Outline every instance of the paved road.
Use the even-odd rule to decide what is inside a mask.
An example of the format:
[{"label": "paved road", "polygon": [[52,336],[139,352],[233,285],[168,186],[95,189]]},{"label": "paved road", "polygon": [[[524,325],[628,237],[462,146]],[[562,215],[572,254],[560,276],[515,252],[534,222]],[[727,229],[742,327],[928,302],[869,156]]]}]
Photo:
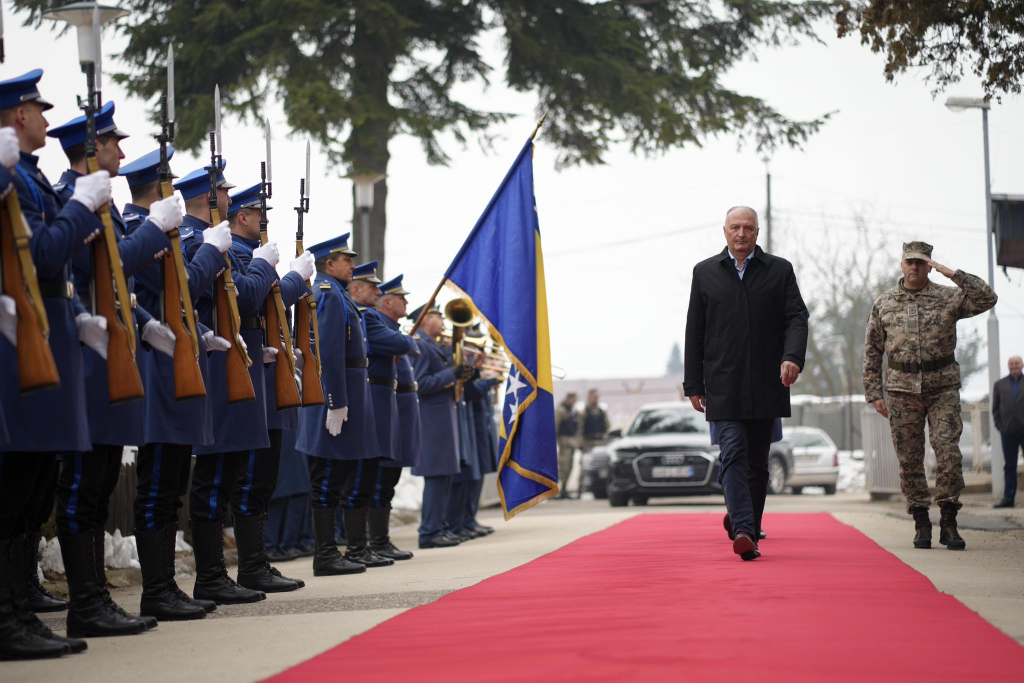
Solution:
[{"label": "paved road", "polygon": [[[224,607],[200,622],[162,623],[156,631],[133,637],[89,640],[89,652],[52,661],[0,663],[0,677],[5,683],[72,680],[76,683],[133,681],[254,681],[281,671],[409,609],[528,562],[570,542],[640,513],[725,512],[719,497],[655,501],[646,507],[610,508],[605,501],[549,501],[505,524],[494,510],[484,514],[484,521],[499,528],[496,534],[455,548],[416,551],[416,559],[356,576],[313,578],[310,559],[279,565],[286,574],[306,580],[307,588],[291,593],[273,595],[257,605]],[[989,528],[985,531],[965,529],[968,552],[916,551],[911,547],[912,522],[898,503],[869,503],[865,494],[770,496],[769,512],[830,512],[841,521],[854,526],[932,580],[938,589],[953,595],[1024,645],[1024,509],[993,511],[986,497],[968,495],[962,517],[965,526]],[[113,597],[129,611],[137,609],[140,588],[116,589]],[[400,548],[415,548],[415,527],[409,525],[392,534]],[[56,630],[64,627],[60,615],[45,619]],[[180,581],[183,590],[191,591],[191,581]],[[765,552],[770,554],[770,522]]]}]

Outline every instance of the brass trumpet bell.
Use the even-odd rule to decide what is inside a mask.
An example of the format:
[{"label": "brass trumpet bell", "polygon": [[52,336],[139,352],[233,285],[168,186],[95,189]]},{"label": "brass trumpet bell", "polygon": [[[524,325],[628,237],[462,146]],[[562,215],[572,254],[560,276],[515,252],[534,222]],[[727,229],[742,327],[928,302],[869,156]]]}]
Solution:
[{"label": "brass trumpet bell", "polygon": [[465,298],[458,298],[446,303],[444,310],[444,317],[455,327],[468,327],[474,324],[476,316],[473,312],[471,307]]}]

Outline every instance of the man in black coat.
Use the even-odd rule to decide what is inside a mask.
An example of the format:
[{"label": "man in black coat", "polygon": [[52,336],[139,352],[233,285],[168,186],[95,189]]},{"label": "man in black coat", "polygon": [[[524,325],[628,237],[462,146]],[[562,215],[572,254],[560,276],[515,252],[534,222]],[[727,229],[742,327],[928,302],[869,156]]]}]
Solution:
[{"label": "man in black coat", "polygon": [[992,390],[991,408],[995,425],[1001,436],[1004,459],[1004,468],[1005,486],[1002,500],[993,507],[998,508],[1014,508],[1017,483],[1017,466],[1018,454],[1024,442],[1024,400],[1020,400],[1024,394],[1024,384],[1021,380],[1024,375],[1024,361],[1018,356],[1013,356],[1008,363],[1009,375],[997,381]]},{"label": "man in black coat", "polygon": [[720,478],[734,532],[733,550],[746,561],[760,556],[756,540],[759,536],[768,483],[768,456],[774,420],[791,414],[789,388],[796,380],[804,364],[808,331],[808,313],[801,296],[791,263],[766,253],[756,246],[758,227],[756,212],[748,207],[734,207],[727,212],[724,230],[727,247],[719,254],[694,266],[686,325],[684,391],[696,410],[704,412],[717,428],[721,450]]}]

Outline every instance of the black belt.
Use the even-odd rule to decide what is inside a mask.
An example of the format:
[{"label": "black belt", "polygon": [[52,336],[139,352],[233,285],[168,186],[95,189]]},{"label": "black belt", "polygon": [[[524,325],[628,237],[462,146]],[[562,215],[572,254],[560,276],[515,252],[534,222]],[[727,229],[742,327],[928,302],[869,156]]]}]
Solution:
[{"label": "black belt", "polygon": [[40,293],[43,298],[48,298],[71,299],[74,297],[74,288],[72,282],[61,280],[57,281],[53,280],[39,280],[38,282]]},{"label": "black belt", "polygon": [[946,357],[918,362],[916,361],[903,363],[888,359],[888,366],[893,369],[903,372],[915,374],[922,371],[928,372],[942,369],[954,363],[956,358],[953,354]]},{"label": "black belt", "polygon": [[398,384],[396,381],[396,393],[407,393],[416,392],[418,389],[418,383],[416,382],[409,384]]},{"label": "black belt", "polygon": [[398,388],[397,380],[389,379],[391,378],[370,376],[368,379],[368,383],[375,385],[388,387],[394,390]]},{"label": "black belt", "polygon": [[240,317],[240,330],[264,329],[265,325],[265,320],[261,317]]},{"label": "black belt", "polygon": [[368,358],[364,357],[362,358],[346,358],[345,363],[346,369],[355,368],[368,368]]}]

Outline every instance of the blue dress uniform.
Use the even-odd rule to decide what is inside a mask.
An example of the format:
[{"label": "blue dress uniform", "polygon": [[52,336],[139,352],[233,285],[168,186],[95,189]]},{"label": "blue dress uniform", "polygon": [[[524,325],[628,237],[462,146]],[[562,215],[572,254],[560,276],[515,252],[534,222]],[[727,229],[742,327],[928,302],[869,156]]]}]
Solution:
[{"label": "blue dress uniform", "polygon": [[310,506],[310,482],[307,456],[295,448],[297,432],[293,430],[284,430],[282,436],[282,448],[278,480],[268,510],[266,537],[266,547],[269,562],[277,562],[313,555],[314,546]]},{"label": "blue dress uniform", "polygon": [[491,390],[500,383],[497,379],[478,379],[465,383],[465,396],[472,415],[480,478],[476,480],[465,501],[465,511],[463,515],[463,527],[472,531],[487,534],[493,532],[492,528],[481,525],[476,521],[480,497],[484,480],[484,475],[497,472],[499,459],[497,434],[494,416],[494,405],[491,399]]},{"label": "blue dress uniform", "polygon": [[[421,355],[413,359],[422,431],[422,446],[419,459],[412,471],[414,475],[425,477],[419,541],[421,547],[444,546],[452,545],[454,541],[446,541],[445,518],[450,493],[452,476],[460,472],[459,429],[453,388],[456,380],[449,351],[423,333],[417,332],[414,336]],[[418,318],[419,310],[409,314],[411,319]],[[432,312],[441,314],[435,307]]]},{"label": "blue dress uniform", "polygon": [[481,479],[480,466],[477,452],[476,435],[472,409],[463,390],[463,395],[456,403],[456,410],[459,436],[460,472],[452,477],[452,483],[445,518],[445,524],[449,532],[463,540],[470,540],[475,535],[465,531],[466,518],[465,513],[470,504],[471,492],[477,488],[477,484]]},{"label": "blue dress uniform", "polygon": [[[182,498],[188,490],[193,445],[212,443],[212,422],[208,396],[194,397],[180,401],[176,400],[173,358],[152,349],[142,348],[139,353],[140,372],[145,389],[144,410],[144,440],[140,445],[137,458],[137,490],[134,505],[135,534],[143,576],[143,592],[140,607],[141,614],[164,620],[197,619],[216,607],[213,602],[198,604],[179,591],[173,581],[173,552]],[[221,252],[209,245],[201,245],[186,268],[190,298],[194,301],[210,286],[225,264]],[[136,275],[138,301],[142,307],[156,311],[162,310],[165,264],[158,260],[150,263]],[[148,197],[151,184],[157,182],[160,152],[156,150],[120,168],[134,196]],[[124,209],[126,229],[130,236],[148,224],[149,207],[129,202]],[[207,329],[197,322],[199,353],[198,362],[205,386],[209,387],[208,354],[203,335]],[[168,147],[168,159],[175,151]]]}]

